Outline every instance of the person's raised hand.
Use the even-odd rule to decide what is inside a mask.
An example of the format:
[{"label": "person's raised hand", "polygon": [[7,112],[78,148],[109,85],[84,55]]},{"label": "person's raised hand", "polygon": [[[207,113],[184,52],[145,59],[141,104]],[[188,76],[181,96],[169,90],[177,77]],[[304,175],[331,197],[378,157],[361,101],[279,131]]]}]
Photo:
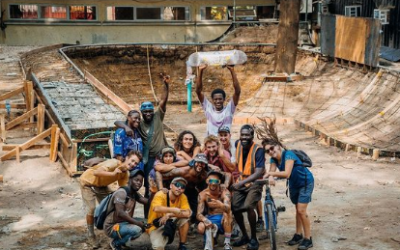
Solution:
[{"label": "person's raised hand", "polygon": [[231,71],[234,71],[234,65],[226,65],[227,69]]},{"label": "person's raised hand", "polygon": [[207,68],[207,65],[205,64],[200,64],[198,67],[199,71],[202,71]]},{"label": "person's raised hand", "polygon": [[171,82],[171,80],[170,76],[165,73],[160,73],[160,76],[163,80],[164,84],[169,85]]}]

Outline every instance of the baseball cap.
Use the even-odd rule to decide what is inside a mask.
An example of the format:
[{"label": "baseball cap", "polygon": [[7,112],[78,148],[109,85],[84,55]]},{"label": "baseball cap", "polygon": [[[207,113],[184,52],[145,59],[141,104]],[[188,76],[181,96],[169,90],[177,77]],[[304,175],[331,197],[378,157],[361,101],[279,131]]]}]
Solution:
[{"label": "baseball cap", "polygon": [[196,155],[193,160],[196,162],[201,162],[207,165],[208,163],[208,161],[206,155],[204,153],[200,153]]},{"label": "baseball cap", "polygon": [[140,111],[147,110],[154,110],[154,106],[152,102],[148,101],[145,101],[147,102],[144,102],[141,104]]},{"label": "baseball cap", "polygon": [[186,186],[187,184],[187,180],[182,177],[176,177],[172,180],[171,184],[175,184],[177,182],[183,182]]},{"label": "baseball cap", "polygon": [[227,126],[223,126],[218,129],[218,133],[223,132],[231,133],[230,132],[230,128]]}]

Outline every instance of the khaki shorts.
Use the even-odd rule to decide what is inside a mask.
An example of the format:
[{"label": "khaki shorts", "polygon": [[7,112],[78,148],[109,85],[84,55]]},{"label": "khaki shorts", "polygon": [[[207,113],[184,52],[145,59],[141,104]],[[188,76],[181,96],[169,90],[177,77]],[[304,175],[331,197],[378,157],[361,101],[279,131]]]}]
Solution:
[{"label": "khaki shorts", "polygon": [[[164,231],[164,226],[163,226],[153,230],[150,234],[150,239],[152,246],[153,249],[158,250],[164,250],[164,249],[168,242],[168,237],[166,237],[162,235]],[[182,226],[186,223],[188,223],[189,219],[183,218],[181,218],[176,220],[177,228],[183,227]]]},{"label": "khaki shorts", "polygon": [[[87,215],[91,215],[92,217],[94,214],[95,208],[97,203],[100,203],[102,199],[104,199],[111,191],[107,188],[109,187],[100,187],[102,188],[94,187],[90,187],[80,184],[80,187],[83,201],[85,209]],[[94,192],[93,188],[94,189],[96,190]]]},{"label": "khaki shorts", "polygon": [[252,184],[251,186],[247,187],[243,187],[239,190],[234,190],[232,194],[232,211],[235,212],[243,212],[249,209],[255,209],[257,205],[258,201],[260,201],[262,196],[262,188],[263,186],[259,184]]}]

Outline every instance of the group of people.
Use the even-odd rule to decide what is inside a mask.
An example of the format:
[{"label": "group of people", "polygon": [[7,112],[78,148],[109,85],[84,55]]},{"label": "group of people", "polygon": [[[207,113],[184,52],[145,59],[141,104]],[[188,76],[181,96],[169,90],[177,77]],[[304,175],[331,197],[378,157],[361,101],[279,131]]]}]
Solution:
[{"label": "group of people", "polygon": [[[107,186],[117,181],[120,188],[113,193],[104,227],[105,234],[112,239],[110,244],[113,249],[121,249],[137,238],[144,232],[148,232],[153,249],[162,250],[174,240],[176,229],[179,234],[179,250],[187,250],[186,243],[190,225],[196,225],[198,233],[204,235],[204,249],[213,250],[214,241],[218,234],[224,234],[224,250],[246,245],[248,250],[258,250],[259,246],[256,233],[258,224],[263,227],[261,199],[262,195],[262,185],[256,183],[258,179],[267,178],[274,184],[275,177],[288,179],[291,200],[296,205],[296,232],[288,244],[293,245],[299,244],[298,250],[312,247],[310,223],[307,213],[307,206],[311,199],[314,182],[311,172],[303,166],[301,161],[291,150],[285,150],[281,143],[274,138],[262,138],[262,145],[254,143],[255,128],[248,124],[241,127],[239,140],[235,141],[231,140],[231,127],[234,113],[239,101],[241,89],[233,66],[227,66],[233,79],[234,95],[225,106],[226,93],[221,89],[215,89],[211,94],[211,101],[203,95],[202,84],[203,73],[207,66],[201,65],[198,69],[196,84],[196,91],[207,120],[207,130],[203,148],[193,132],[186,130],[180,133],[173,147],[169,146],[164,133],[163,124],[168,99],[170,79],[169,75],[161,74],[164,90],[157,109],[151,102],[143,102],[140,107],[140,111],[133,110],[128,113],[126,121],[115,121],[117,129],[114,136],[113,159],[90,163],[91,167],[82,174],[80,181],[82,196],[86,209],[86,218],[89,243],[95,248],[100,247],[94,231],[94,211],[97,203],[110,193]],[[133,217],[136,201],[144,205],[144,219]],[[242,236],[231,243],[233,225],[238,225]],[[243,215],[246,211],[250,227],[250,235],[246,229]],[[271,157],[269,170],[265,166],[265,153]],[[144,183],[145,190],[143,197],[138,191]]]}]

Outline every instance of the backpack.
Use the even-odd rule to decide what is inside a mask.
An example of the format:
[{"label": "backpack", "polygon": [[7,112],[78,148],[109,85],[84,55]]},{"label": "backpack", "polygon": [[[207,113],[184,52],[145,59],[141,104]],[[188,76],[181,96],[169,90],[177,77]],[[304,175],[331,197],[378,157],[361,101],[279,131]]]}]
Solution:
[{"label": "backpack", "polygon": [[[110,202],[114,192],[109,194],[99,203],[99,204],[96,208],[94,214],[94,224],[97,229],[102,230],[104,227],[104,223],[107,216],[113,211],[114,211],[115,207],[109,211],[108,210]],[[129,187],[119,187],[123,189],[128,193],[129,189]]]},{"label": "backpack", "polygon": [[292,151],[302,162],[304,167],[311,168],[312,166],[312,160],[310,158],[304,151],[300,150],[289,150]]}]

